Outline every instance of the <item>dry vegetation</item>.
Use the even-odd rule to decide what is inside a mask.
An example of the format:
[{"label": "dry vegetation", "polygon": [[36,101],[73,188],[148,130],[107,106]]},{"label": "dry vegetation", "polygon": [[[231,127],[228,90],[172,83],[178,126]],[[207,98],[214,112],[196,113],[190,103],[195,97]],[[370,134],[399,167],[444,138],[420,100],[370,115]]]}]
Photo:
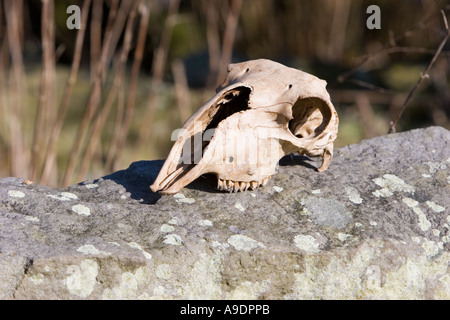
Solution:
[{"label": "dry vegetation", "polygon": [[[215,87],[223,78],[228,62],[266,57],[314,74],[328,81],[330,94],[341,118],[338,146],[357,142],[362,139],[387,133],[390,126],[398,131],[437,124],[450,130],[450,57],[447,18],[450,8],[446,1],[434,0],[407,1],[305,0],[190,0],[83,0],[77,1],[53,0],[0,0],[0,177],[16,176],[53,186],[61,186],[100,176],[126,167],[133,161],[165,157],[171,145],[170,135],[192,112],[212,96]],[[366,25],[366,7],[375,3],[381,8],[382,30],[367,30]],[[81,7],[81,30],[69,30],[66,26],[66,9],[71,3]]]}]

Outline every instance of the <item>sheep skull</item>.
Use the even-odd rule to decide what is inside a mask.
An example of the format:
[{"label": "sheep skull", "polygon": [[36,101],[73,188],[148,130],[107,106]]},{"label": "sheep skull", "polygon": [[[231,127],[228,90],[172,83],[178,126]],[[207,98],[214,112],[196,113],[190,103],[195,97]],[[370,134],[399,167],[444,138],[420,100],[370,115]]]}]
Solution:
[{"label": "sheep skull", "polygon": [[191,116],[179,131],[177,139],[150,190],[164,194],[174,194],[204,173],[214,173],[218,179],[218,189],[233,192],[256,188],[266,183],[275,172],[278,161],[285,155],[293,153],[310,156],[321,156],[323,160],[318,172],[326,170],[331,162],[333,151],[333,143],[336,138],[338,127],[338,116],[330,100],[325,81],[306,73],[269,60],[261,59],[229,65],[227,79],[216,90],[217,94]]}]

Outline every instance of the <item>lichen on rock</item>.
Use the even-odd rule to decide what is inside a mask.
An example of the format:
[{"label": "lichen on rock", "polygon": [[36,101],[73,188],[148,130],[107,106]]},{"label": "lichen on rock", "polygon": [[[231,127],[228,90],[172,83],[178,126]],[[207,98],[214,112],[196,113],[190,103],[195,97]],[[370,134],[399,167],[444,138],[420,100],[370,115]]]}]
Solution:
[{"label": "lichen on rock", "polygon": [[317,161],[295,156],[282,159],[277,172],[265,187],[251,192],[229,193],[215,191],[215,181],[205,177],[196,180],[174,197],[155,194],[148,189],[162,165],[162,161],[140,161],[110,175],[57,190],[37,184],[26,185],[20,178],[0,178],[0,298],[5,299],[450,299],[450,182],[450,132],[437,126],[370,139],[335,150],[333,162],[326,172],[318,173],[310,167],[320,165]]}]

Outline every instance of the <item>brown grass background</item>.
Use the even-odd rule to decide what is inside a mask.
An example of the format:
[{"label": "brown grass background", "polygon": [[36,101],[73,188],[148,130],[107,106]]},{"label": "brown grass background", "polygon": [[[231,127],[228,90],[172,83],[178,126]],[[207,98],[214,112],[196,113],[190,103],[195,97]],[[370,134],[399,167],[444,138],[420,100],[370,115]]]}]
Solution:
[{"label": "brown grass background", "polygon": [[[172,131],[180,127],[187,117],[211,97],[217,84],[224,79],[227,63],[259,58],[269,58],[313,74],[327,80],[330,94],[341,119],[340,130],[336,143],[337,147],[387,133],[391,122],[402,107],[408,94],[413,93],[396,127],[397,131],[436,125],[450,129],[450,45],[443,40],[448,34],[445,23],[450,11],[450,3],[440,0],[368,1],[362,0],[122,0],[0,0],[0,177],[15,176],[52,186],[63,186],[104,175],[127,167],[132,161],[165,158],[173,142],[169,139]],[[65,24],[69,14],[65,11],[71,3],[81,7],[81,30],[69,30]],[[366,29],[367,8],[372,3],[381,8],[381,30]],[[418,88],[411,92],[422,74],[425,78]],[[433,57],[437,56],[428,73],[423,74]]]}]

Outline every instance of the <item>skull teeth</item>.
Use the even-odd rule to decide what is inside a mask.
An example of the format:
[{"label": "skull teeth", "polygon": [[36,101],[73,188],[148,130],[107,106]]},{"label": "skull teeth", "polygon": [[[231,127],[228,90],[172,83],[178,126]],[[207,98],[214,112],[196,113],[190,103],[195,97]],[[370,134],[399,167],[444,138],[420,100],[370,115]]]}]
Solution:
[{"label": "skull teeth", "polygon": [[260,186],[265,186],[267,183],[271,178],[270,176],[265,178],[260,181],[253,181],[249,182],[241,181],[237,181],[221,179],[219,177],[218,182],[217,189],[221,191],[236,192],[241,191],[241,192],[245,191],[249,189],[254,190]]}]

